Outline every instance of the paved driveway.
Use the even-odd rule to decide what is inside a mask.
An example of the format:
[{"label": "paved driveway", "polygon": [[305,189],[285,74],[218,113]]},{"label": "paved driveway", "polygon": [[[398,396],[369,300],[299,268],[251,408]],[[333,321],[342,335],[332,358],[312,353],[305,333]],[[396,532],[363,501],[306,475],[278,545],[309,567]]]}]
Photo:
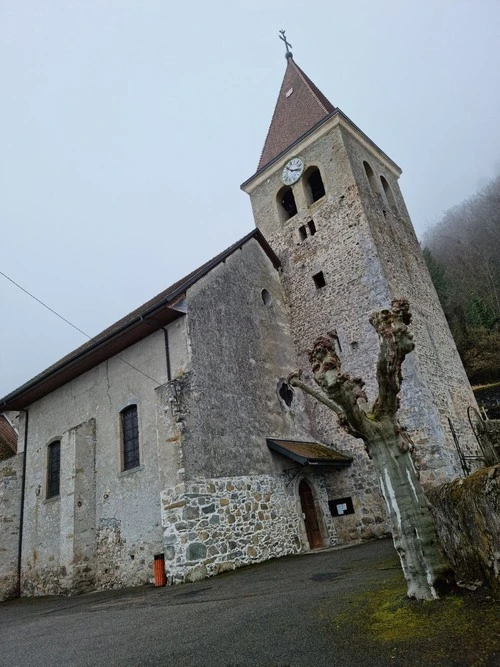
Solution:
[{"label": "paved driveway", "polygon": [[[159,589],[143,588],[87,594],[79,597],[17,600],[0,605],[0,665],[12,667],[43,667],[66,665],[82,667],[145,666],[231,667],[250,666],[281,667],[301,665],[319,666],[380,665],[466,665],[464,654],[424,657],[419,642],[364,633],[367,627],[378,627],[371,622],[379,607],[376,596],[387,589],[396,593],[398,606],[404,598],[404,584],[391,541],[385,540],[341,550],[331,550],[275,560],[197,583]],[[500,653],[493,647],[479,665],[499,664]],[[455,650],[450,636],[450,651]]]}]

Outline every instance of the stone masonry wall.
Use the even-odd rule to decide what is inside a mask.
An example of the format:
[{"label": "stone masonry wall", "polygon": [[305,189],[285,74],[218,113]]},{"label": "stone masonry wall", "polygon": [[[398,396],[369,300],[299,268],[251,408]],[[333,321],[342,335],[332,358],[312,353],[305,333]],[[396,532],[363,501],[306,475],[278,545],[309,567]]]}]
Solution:
[{"label": "stone masonry wall", "polygon": [[18,580],[17,576],[18,560],[18,552],[22,480],[23,454],[18,454],[0,463],[0,601],[13,597],[18,594]]},{"label": "stone masonry wall", "polygon": [[[283,262],[282,280],[291,315],[292,332],[306,380],[312,382],[307,353],[316,337],[334,329],[339,333],[341,363],[346,371],[365,380],[369,400],[376,397],[376,361],[378,353],[377,337],[368,320],[372,311],[388,307],[393,297],[409,297],[414,318],[412,327],[417,349],[405,360],[400,420],[409,430],[415,445],[417,464],[424,487],[432,486],[457,477],[460,473],[459,461],[446,417],[451,417],[466,453],[473,453],[475,449],[466,421],[466,408],[474,399],[441,308],[430,279],[397,182],[399,172],[375,146],[373,150],[339,125],[314,139],[308,137],[292,150],[304,159],[307,169],[313,165],[320,169],[326,192],[325,196],[311,204],[304,177],[292,186],[298,213],[283,222],[276,196],[282,186],[280,175],[284,164],[292,156],[291,152],[259,180],[254,190],[249,186],[256,223]],[[380,520],[382,504],[372,466],[360,442],[346,436],[337,426],[335,416],[323,406],[308,400],[308,408],[316,437],[355,457],[355,463],[342,476],[343,490],[366,509],[371,509],[374,521]],[[353,518],[355,523],[345,534],[370,535],[371,527]],[[373,193],[363,167],[364,159],[373,167],[378,191]],[[312,277],[321,270],[327,284],[317,290]],[[392,190],[392,203],[382,187],[381,175]],[[312,235],[307,224],[313,219],[317,231]],[[305,226],[306,238],[298,231]]]},{"label": "stone masonry wall", "polygon": [[[308,548],[299,500],[296,492],[298,481],[291,476],[254,475],[256,476],[224,477],[178,485],[162,493],[162,522],[164,530],[166,569],[169,583],[197,580],[242,566],[276,557],[297,553]],[[321,475],[311,475],[308,481],[315,491],[315,501],[325,546],[336,544],[336,533],[332,518],[328,510],[325,481]]]},{"label": "stone masonry wall", "polygon": [[429,495],[435,516],[439,535],[445,551],[455,570],[457,580],[467,585],[485,584],[500,598],[500,464],[492,467],[481,469],[465,479],[460,479],[429,491]]},{"label": "stone masonry wall", "polygon": [[[186,479],[229,477],[253,474],[267,474],[281,471],[266,444],[267,437],[313,440],[302,392],[294,392],[291,405],[287,406],[279,394],[281,383],[297,365],[297,357],[291,334],[288,313],[284,300],[279,274],[256,240],[252,239],[189,289],[187,295],[187,329],[192,358],[191,368],[176,392],[176,423],[182,422],[182,448]],[[263,289],[269,298],[263,299]]]},{"label": "stone masonry wall", "polygon": [[351,467],[337,471],[334,475],[325,476],[327,494],[329,499],[352,497],[354,513],[335,518],[335,526],[339,545],[346,545],[366,540],[383,538],[391,533],[384,503],[381,496],[378,483],[372,474],[371,463],[366,453],[360,448]]},{"label": "stone masonry wall", "polygon": [[[369,228],[369,234],[376,249],[382,273],[389,287],[391,298],[405,297],[409,300],[413,317],[411,328],[416,346],[405,362],[403,391],[399,418],[411,432],[417,450],[417,462],[424,485],[431,486],[453,478],[461,474],[456,451],[448,421],[450,416],[465,454],[474,454],[477,448],[467,418],[467,407],[475,404],[475,399],[428,271],[396,178],[376,157],[371,155],[349,134],[344,131],[343,136]],[[377,192],[373,193],[364,172],[363,161],[367,161],[374,171]],[[381,185],[383,177],[393,196],[392,203]]]},{"label": "stone masonry wall", "polygon": [[[390,303],[389,288],[380,268],[375,250],[367,234],[367,224],[340,130],[336,129],[299,151],[307,166],[314,165],[320,169],[326,192],[325,197],[309,205],[303,179],[293,186],[298,213],[284,223],[280,220],[276,195],[281,186],[280,178],[281,166],[251,194],[256,224],[262,231],[282,262],[282,281],[290,312],[291,328],[301,367],[307,382],[314,385],[307,353],[317,336],[336,329],[341,343],[341,357],[345,370],[366,380],[368,393],[375,398],[375,367],[378,347],[376,335],[367,320],[371,312]],[[331,482],[341,486],[335,496],[352,496],[354,502],[368,511],[374,521],[385,521],[385,510],[371,462],[365,452],[362,442],[346,435],[338,426],[336,417],[328,408],[306,397],[308,409],[316,438],[355,458],[354,464]],[[362,521],[360,513],[342,522],[343,539],[368,539],[373,533]],[[299,229],[313,219],[317,233],[300,238]],[[326,286],[317,290],[312,276],[323,271]]]}]

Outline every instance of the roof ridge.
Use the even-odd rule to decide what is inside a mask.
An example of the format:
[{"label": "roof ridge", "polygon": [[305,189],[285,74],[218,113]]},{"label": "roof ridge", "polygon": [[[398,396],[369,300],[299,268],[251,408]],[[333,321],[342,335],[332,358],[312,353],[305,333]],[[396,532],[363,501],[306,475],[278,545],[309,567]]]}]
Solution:
[{"label": "roof ridge", "polygon": [[[8,409],[20,409],[12,401],[42,383],[65,367],[76,362],[82,357],[87,357],[103,346],[108,344],[139,324],[149,324],[148,317],[162,308],[169,308],[169,304],[214,268],[247,243],[250,239],[255,238],[276,269],[280,266],[280,260],[274,252],[259,229],[255,228],[237,241],[190,273],[106,328],[64,356],[13,391],[0,399],[0,409],[4,411]],[[110,355],[119,354],[120,350],[111,350]],[[154,329],[150,327],[147,334],[153,333]],[[157,328],[163,326],[159,324]]]},{"label": "roof ridge", "polygon": [[[326,106],[321,100],[320,97],[322,97],[328,102],[327,98],[323,95],[319,89],[298,65],[295,62],[292,57],[291,59],[292,63],[298,72],[299,75],[302,79],[313,95],[316,100],[320,105],[326,113],[330,113],[332,109],[329,110]],[[330,102],[330,106],[334,107],[333,106]]]}]

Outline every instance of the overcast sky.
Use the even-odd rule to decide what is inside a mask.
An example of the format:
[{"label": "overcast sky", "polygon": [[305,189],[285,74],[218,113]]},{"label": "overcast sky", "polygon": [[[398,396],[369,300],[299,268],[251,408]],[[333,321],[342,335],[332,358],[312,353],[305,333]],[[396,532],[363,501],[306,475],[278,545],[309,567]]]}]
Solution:
[{"label": "overcast sky", "polygon": [[[500,2],[496,0],[371,0],[343,3],[330,0],[222,0],[179,2],[159,0],[0,0],[0,68],[2,99],[0,107],[0,214],[1,226],[0,269],[92,336],[254,228],[249,200],[238,186],[255,172],[286,64],[278,30],[286,28],[296,61],[328,97],[403,168],[401,186],[419,236],[449,208],[474,192],[500,171]],[[0,396],[4,395],[86,340],[0,276]]]}]

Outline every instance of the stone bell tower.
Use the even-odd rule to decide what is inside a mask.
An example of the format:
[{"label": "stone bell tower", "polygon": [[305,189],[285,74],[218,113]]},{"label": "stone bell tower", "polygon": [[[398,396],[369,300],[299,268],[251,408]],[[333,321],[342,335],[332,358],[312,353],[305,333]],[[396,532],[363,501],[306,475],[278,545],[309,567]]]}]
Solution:
[{"label": "stone bell tower", "polygon": [[[476,403],[425,264],[399,185],[400,168],[337,107],[333,106],[297,64],[287,48],[287,67],[256,173],[241,186],[251,199],[255,222],[282,261],[282,283],[288,301],[293,335],[303,370],[309,371],[307,350],[317,336],[336,329],[339,351],[345,370],[364,379],[369,397],[373,401],[376,389],[375,368],[379,342],[368,320],[372,311],[388,307],[393,298],[408,298],[413,316],[412,326],[416,347],[403,366],[403,393],[399,418],[414,442],[423,485],[434,485],[462,474],[448,419],[452,421],[466,455],[476,450],[467,422],[466,407]],[[360,442],[342,435],[332,414],[320,404],[308,404],[316,433],[324,442],[340,444],[358,458],[340,483],[344,491],[353,491],[369,479],[371,467]]]}]

